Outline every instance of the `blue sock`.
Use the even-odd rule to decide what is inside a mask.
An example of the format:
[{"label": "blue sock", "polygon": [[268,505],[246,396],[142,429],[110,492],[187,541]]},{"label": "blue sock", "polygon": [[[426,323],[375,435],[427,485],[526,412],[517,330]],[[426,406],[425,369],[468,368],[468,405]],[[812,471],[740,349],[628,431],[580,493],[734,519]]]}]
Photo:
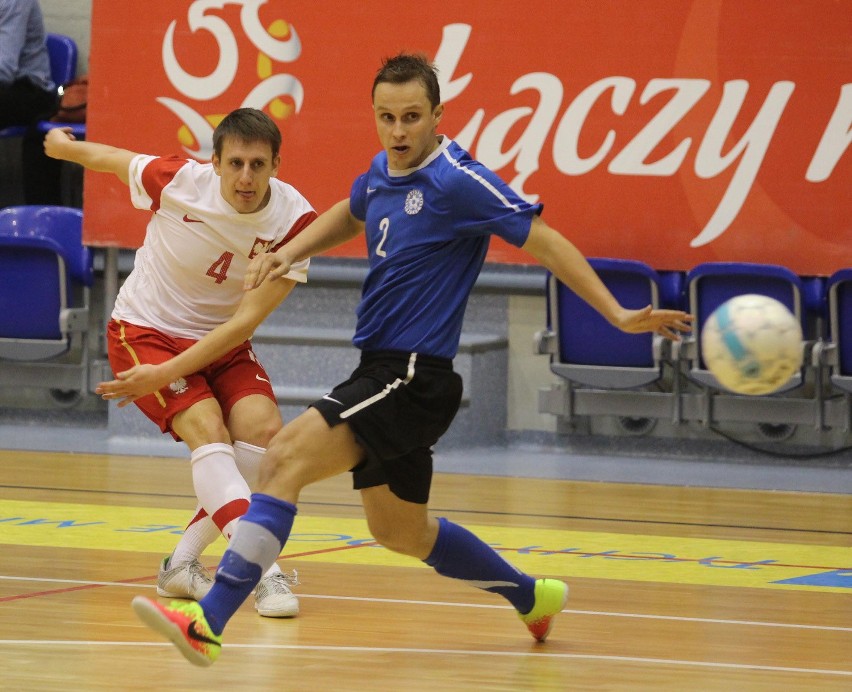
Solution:
[{"label": "blue sock", "polygon": [[521,613],[528,613],[534,605],[535,579],[521,572],[507,562],[492,548],[466,529],[444,518],[440,518],[438,537],[431,553],[424,561],[435,569],[441,575],[466,581],[476,587],[503,596]]},{"label": "blue sock", "polygon": [[247,512],[238,522],[229,546],[222,559],[217,570],[214,584],[209,593],[199,601],[209,625],[215,634],[220,635],[228,621],[247,598],[267,569],[275,562],[288,538],[298,509],[292,504],[268,495],[256,493],[251,496],[251,503]]}]

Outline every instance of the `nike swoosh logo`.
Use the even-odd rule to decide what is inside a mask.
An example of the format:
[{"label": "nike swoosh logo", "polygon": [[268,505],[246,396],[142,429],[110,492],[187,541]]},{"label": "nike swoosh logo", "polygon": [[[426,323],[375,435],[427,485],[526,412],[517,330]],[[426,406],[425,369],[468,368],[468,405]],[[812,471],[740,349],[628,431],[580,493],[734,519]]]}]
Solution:
[{"label": "nike swoosh logo", "polygon": [[183,221],[187,223],[203,223],[203,221],[196,219],[190,218],[186,213],[183,217]]},{"label": "nike swoosh logo", "polygon": [[187,633],[190,639],[197,641],[217,646],[221,646],[221,644],[213,639],[209,638],[202,634],[196,631],[196,621],[192,620],[187,629]]},{"label": "nike swoosh logo", "polygon": [[367,187],[367,191],[366,189],[367,194],[371,194],[376,191],[376,188],[373,188]]},{"label": "nike swoosh logo", "polygon": [[338,404],[342,406],[344,404],[343,403],[327,395],[323,395],[323,399],[331,401]]},{"label": "nike swoosh logo", "polygon": [[469,580],[462,580],[466,583],[476,588],[483,589],[502,587],[512,587],[517,588],[519,584],[505,581],[491,581]]},{"label": "nike swoosh logo", "polygon": [[260,376],[256,374],[256,379],[260,381],[263,381],[269,384],[271,384],[269,380]]}]

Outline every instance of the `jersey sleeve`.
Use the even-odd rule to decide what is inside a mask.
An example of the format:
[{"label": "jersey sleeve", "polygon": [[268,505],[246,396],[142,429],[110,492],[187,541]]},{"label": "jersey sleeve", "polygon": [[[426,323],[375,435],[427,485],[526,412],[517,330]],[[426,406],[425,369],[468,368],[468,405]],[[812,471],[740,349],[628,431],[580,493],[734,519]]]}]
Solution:
[{"label": "jersey sleeve", "polygon": [[146,155],[138,155],[131,160],[128,178],[132,205],[137,208],[156,211],[160,208],[163,189],[172,181],[179,170],[187,164],[187,160],[176,157],[163,158]]},{"label": "jersey sleeve", "polygon": [[475,161],[470,160],[459,166],[445,191],[450,197],[454,214],[458,220],[456,227],[461,235],[474,235],[493,234],[518,247],[526,242],[533,217],[541,214],[544,205],[527,203],[507,183],[485,166]]},{"label": "jersey sleeve", "polygon": [[353,216],[361,221],[366,221],[366,206],[368,173],[364,173],[355,179],[351,187],[350,194],[350,211]]}]

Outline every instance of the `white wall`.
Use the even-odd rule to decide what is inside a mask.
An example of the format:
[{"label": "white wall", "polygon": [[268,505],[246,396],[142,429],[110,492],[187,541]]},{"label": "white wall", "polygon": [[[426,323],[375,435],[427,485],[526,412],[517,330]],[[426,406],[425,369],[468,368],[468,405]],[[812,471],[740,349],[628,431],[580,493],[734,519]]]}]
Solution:
[{"label": "white wall", "polygon": [[508,325],[509,351],[507,401],[507,429],[517,431],[531,430],[553,432],[557,428],[554,415],[538,413],[538,388],[549,386],[556,378],[549,370],[549,356],[534,353],[534,334],[546,326],[546,305],[544,296],[511,295],[508,302]]}]

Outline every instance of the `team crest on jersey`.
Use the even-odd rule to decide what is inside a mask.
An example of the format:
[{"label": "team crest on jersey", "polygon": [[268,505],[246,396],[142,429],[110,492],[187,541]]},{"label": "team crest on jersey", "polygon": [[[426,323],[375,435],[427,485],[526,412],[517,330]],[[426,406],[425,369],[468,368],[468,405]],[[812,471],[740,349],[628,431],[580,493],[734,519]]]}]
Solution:
[{"label": "team crest on jersey", "polygon": [[262,239],[256,237],[254,241],[252,249],[248,256],[249,259],[253,259],[256,255],[265,253],[270,245],[271,245],[271,241]]},{"label": "team crest on jersey", "polygon": [[188,385],[185,379],[181,377],[169,384],[170,390],[176,394],[181,394],[185,393],[188,389]]},{"label": "team crest on jersey", "polygon": [[408,194],[405,201],[404,210],[408,215],[415,215],[422,209],[424,201],[423,195],[421,191],[417,189],[412,189]]}]

